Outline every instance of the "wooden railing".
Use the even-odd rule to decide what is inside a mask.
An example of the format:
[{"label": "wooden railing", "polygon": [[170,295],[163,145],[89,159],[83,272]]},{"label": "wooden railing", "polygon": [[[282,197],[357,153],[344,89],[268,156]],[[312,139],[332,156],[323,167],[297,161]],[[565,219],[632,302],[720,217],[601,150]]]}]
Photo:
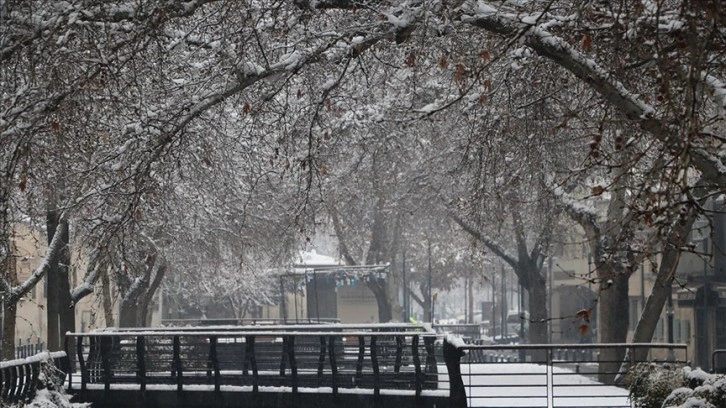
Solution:
[{"label": "wooden railing", "polygon": [[[43,352],[27,358],[0,362],[0,405],[4,406],[8,404],[27,400],[32,398],[38,388],[41,369],[41,365],[46,362],[53,365],[57,369],[56,373],[61,377],[64,377],[64,373],[68,371],[69,360],[65,352]],[[58,379],[62,383],[64,378]]]}]

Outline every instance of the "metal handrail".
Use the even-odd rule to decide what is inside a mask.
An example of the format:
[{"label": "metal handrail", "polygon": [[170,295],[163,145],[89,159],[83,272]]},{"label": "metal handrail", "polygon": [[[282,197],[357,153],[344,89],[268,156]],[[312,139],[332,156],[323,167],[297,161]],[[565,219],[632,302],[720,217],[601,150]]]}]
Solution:
[{"label": "metal handrail", "polygon": [[[39,387],[40,383],[39,377],[41,364],[48,361],[58,368],[61,375],[63,377],[68,369],[67,353],[63,352],[43,352],[26,358],[4,361],[0,362],[0,401],[11,403],[22,401],[32,398]],[[59,378],[61,381],[65,378]]]},{"label": "metal handrail", "polygon": [[[615,379],[619,375],[623,375],[635,364],[646,361],[633,361],[635,353],[630,353],[628,364],[618,361],[603,361],[600,350],[619,349],[623,350],[645,348],[651,351],[647,361],[669,362],[686,365],[687,361],[687,346],[683,344],[657,343],[611,343],[607,344],[535,344],[513,345],[484,345],[462,344],[458,349],[469,355],[460,365],[467,368],[463,376],[469,380],[466,388],[467,404],[480,399],[501,399],[504,407],[517,395],[521,403],[554,407],[571,405],[579,398],[601,397],[608,400],[607,407],[630,407],[629,394]],[[569,355],[570,359],[558,359],[556,355],[573,350],[578,351]],[[529,394],[523,396],[517,391],[527,388]],[[487,401],[489,407],[498,402]]]},{"label": "metal handrail", "polygon": [[[337,394],[339,389],[353,386],[373,389],[374,396],[380,395],[382,389],[398,389],[402,386],[416,391],[417,397],[425,389],[437,388],[439,382],[434,347],[436,336],[429,332],[411,331],[299,332],[258,330],[254,331],[158,331],[139,330],[122,332],[106,331],[67,334],[69,354],[80,373],[80,385],[81,399],[90,384],[102,384],[106,394],[114,383],[137,383],[143,392],[150,383],[176,384],[177,392],[181,393],[186,385],[205,383],[214,385],[214,391],[219,394],[221,385],[252,384],[254,393],[258,393],[261,385],[288,386],[297,394],[299,388],[314,383],[318,386],[332,386],[333,394]],[[79,374],[71,372],[67,383],[70,392],[74,387],[73,376]],[[201,350],[204,360],[186,361],[193,356],[199,356]],[[273,375],[274,367],[268,365],[276,360],[279,370]],[[207,368],[193,367],[203,361]],[[344,377],[353,375],[353,382]],[[272,341],[279,337],[283,342]],[[225,346],[226,353],[219,350]],[[405,365],[410,369],[400,370]],[[190,347],[201,347],[193,351]],[[407,362],[401,362],[404,355]]]},{"label": "metal handrail", "polygon": [[[717,369],[716,359],[717,355],[722,354],[726,354],[726,349],[716,349],[712,352],[711,361],[711,373],[715,373],[719,372]],[[726,367],[723,368],[726,369]]]}]

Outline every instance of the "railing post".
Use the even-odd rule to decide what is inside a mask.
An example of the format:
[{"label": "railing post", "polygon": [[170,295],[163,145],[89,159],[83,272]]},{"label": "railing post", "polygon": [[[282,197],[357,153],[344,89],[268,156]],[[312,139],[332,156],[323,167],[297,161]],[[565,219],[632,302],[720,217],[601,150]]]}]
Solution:
[{"label": "railing post", "polygon": [[378,364],[377,351],[377,335],[371,335],[370,344],[370,353],[373,372],[374,378],[373,377],[374,387],[374,396],[376,399],[380,397],[380,373]]},{"label": "railing post", "polygon": [[79,366],[81,378],[81,400],[83,401],[89,379],[89,372],[84,359],[83,354],[83,336],[81,335],[76,338],[77,359]]},{"label": "railing post", "polygon": [[450,386],[449,403],[449,408],[467,408],[467,402],[466,393],[461,373],[460,360],[464,354],[464,350],[449,342],[449,338],[444,338],[443,345],[443,354],[448,373]]},{"label": "railing post", "polygon": [[20,378],[19,375],[18,367],[14,365],[11,369],[10,377],[11,379],[11,386],[9,396],[11,400],[16,399],[18,395],[19,390],[17,389],[19,388],[17,384]]},{"label": "railing post", "polygon": [[214,389],[216,394],[219,395],[221,387],[220,372],[218,357],[217,352],[217,336],[209,336],[210,346],[210,356],[214,378]]},{"label": "railing post", "polygon": [[356,386],[360,386],[362,381],[362,374],[363,366],[365,351],[365,340],[364,336],[358,336],[358,356],[357,360],[356,369],[355,382]]},{"label": "railing post", "polygon": [[295,356],[295,346],[294,348],[295,340],[295,336],[291,335],[286,337],[288,337],[288,356],[291,370],[292,382],[292,389],[294,395],[298,392],[298,377],[296,361]]},{"label": "railing post", "polygon": [[325,336],[320,336],[319,340],[320,344],[320,347],[318,363],[318,386],[321,387],[323,382],[324,363],[325,359],[326,349],[326,343]]},{"label": "railing post", "polygon": [[137,335],[136,344],[137,371],[137,378],[139,382],[142,395],[144,395],[146,388],[146,383],[145,348],[145,337],[141,335]]},{"label": "railing post", "polygon": [[[253,385],[253,393],[257,394],[259,390],[259,384],[258,371],[255,354],[255,336],[247,336],[246,339],[245,368],[248,361],[251,366],[253,377],[252,381]],[[245,375],[247,375],[246,368],[245,370]]]},{"label": "railing post", "polygon": [[6,385],[7,378],[6,373],[6,368],[2,369],[0,369],[0,398],[1,400],[5,400],[6,396],[6,392],[8,388]]},{"label": "railing post", "polygon": [[422,389],[423,377],[421,369],[420,359],[419,352],[419,335],[412,335],[412,357],[415,370],[415,394],[417,402],[417,405],[419,405]]},{"label": "railing post", "polygon": [[283,377],[285,376],[286,363],[289,357],[288,348],[289,347],[288,342],[288,336],[283,336],[282,353],[280,365],[280,376]]},{"label": "railing post", "polygon": [[182,392],[183,388],[183,371],[182,362],[180,354],[180,336],[177,335],[173,337],[173,358],[172,356],[173,364],[173,370],[176,377],[177,383],[177,394],[181,397]]},{"label": "railing post", "polygon": [[337,375],[337,364],[335,356],[335,336],[329,336],[328,340],[329,348],[329,357],[331,368],[331,372],[332,376],[331,381],[333,393],[334,396],[337,396],[338,392]]},{"label": "railing post", "polygon": [[552,347],[546,347],[546,371],[547,397],[547,401],[548,407],[553,407],[553,394],[554,390],[553,379],[553,362]]},{"label": "railing post", "polygon": [[40,362],[37,362],[29,365],[27,364],[24,365],[24,385],[22,395],[23,399],[27,399],[31,394],[34,390],[33,373],[36,367],[39,369]]},{"label": "railing post", "polygon": [[41,362],[35,362],[31,368],[31,372],[32,376],[30,380],[30,384],[31,388],[29,393],[28,398],[32,400],[35,396],[35,394],[38,388],[40,372]]},{"label": "railing post", "polygon": [[433,336],[425,336],[424,339],[425,349],[427,353],[426,361],[425,374],[437,374],[438,370],[435,355],[435,346],[434,348],[436,338]]},{"label": "railing post", "polygon": [[110,355],[112,351],[112,337],[108,336],[100,336],[100,342],[101,350],[100,350],[102,362],[103,375],[104,379],[104,390],[107,396],[110,389],[111,376],[112,374],[111,372]]},{"label": "railing post", "polygon": [[397,337],[396,335],[396,356],[394,366],[394,371],[395,373],[399,373],[402,365],[402,361],[403,345],[404,341],[403,336],[398,335]]}]

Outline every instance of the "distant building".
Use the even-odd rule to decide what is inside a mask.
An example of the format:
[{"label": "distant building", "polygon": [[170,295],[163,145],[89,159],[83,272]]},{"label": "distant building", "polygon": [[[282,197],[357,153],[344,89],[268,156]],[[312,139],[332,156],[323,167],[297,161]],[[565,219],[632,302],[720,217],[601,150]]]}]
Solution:
[{"label": "distant building", "polygon": [[[15,339],[18,348],[28,345],[39,345],[43,348],[47,341],[47,313],[46,308],[48,288],[45,277],[18,304]],[[12,245],[13,250],[12,261],[10,267],[15,269],[20,283],[24,281],[42,264],[47,248],[47,237],[41,229],[25,224],[19,223],[14,226]],[[74,308],[75,312],[76,331],[84,331],[106,327],[101,297],[95,292],[77,303]],[[83,278],[85,260],[83,256],[79,255],[79,251],[72,251],[71,280],[70,284],[72,288],[78,285]],[[160,324],[160,308],[161,296],[156,296],[154,303],[151,323]],[[118,303],[116,299],[112,299],[114,307],[113,317],[118,321]]]},{"label": "distant building", "polygon": [[[346,266],[331,257],[313,251],[301,252],[299,261],[295,264],[290,272],[280,275],[281,285],[288,293],[292,281],[293,294],[287,293],[284,304],[280,305],[280,318],[291,320],[332,320],[344,323],[378,323],[378,306],[374,295],[365,283],[371,273],[378,277],[385,277],[388,266]],[[289,301],[293,301],[292,308]]]},{"label": "distant building", "polygon": [[[723,206],[712,206],[713,214],[709,219],[697,220],[689,239],[696,253],[683,253],[676,271],[676,280],[672,288],[672,302],[673,324],[669,334],[668,319],[668,304],[664,308],[653,337],[652,342],[667,342],[671,333],[674,343],[685,343],[688,347],[688,359],[695,366],[710,370],[713,350],[726,348],[726,214]],[[556,317],[551,322],[552,342],[563,343],[597,341],[598,327],[598,312],[596,306],[589,317],[588,331],[580,330],[585,322],[575,317],[578,310],[591,308],[597,296],[597,285],[590,283],[587,277],[595,277],[593,263],[583,234],[573,234],[569,242],[562,245],[548,274],[551,278],[551,316]],[[655,282],[655,273],[648,264],[644,264],[630,277],[629,300],[629,331],[628,338],[632,338],[638,320]],[[719,366],[726,366],[725,360]]]}]

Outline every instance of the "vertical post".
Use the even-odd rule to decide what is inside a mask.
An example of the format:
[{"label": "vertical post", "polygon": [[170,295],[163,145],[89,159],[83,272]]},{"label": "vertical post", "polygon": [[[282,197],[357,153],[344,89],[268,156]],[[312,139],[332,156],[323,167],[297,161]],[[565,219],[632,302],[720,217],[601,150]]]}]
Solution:
[{"label": "vertical post", "polygon": [[[73,368],[71,364],[71,356],[72,354],[70,348],[71,341],[70,340],[70,336],[66,335],[64,339],[64,345],[63,349],[66,353],[68,361],[68,366],[63,369],[67,374],[68,378],[68,390],[71,390],[73,381],[72,376]],[[0,383],[1,385],[1,380]]]},{"label": "vertical post", "polygon": [[404,339],[403,336],[398,335],[397,337],[396,335],[396,356],[394,366],[394,371],[395,373],[399,373],[401,368],[402,363],[402,359]]},{"label": "vertical post", "polygon": [[553,357],[552,355],[553,351],[552,347],[547,347],[546,352],[546,360],[547,367],[546,371],[547,397],[547,407],[553,407],[553,399],[554,401],[553,393],[554,389],[553,380]]},{"label": "vertical post", "polygon": [[246,336],[246,345],[245,362],[249,361],[249,363],[252,369],[253,379],[253,393],[259,393],[259,383],[258,370],[256,362],[255,349],[255,336]]},{"label": "vertical post", "polygon": [[404,323],[409,323],[409,317],[408,294],[408,284],[406,274],[406,249],[405,243],[402,252],[402,267],[403,289],[403,317]]},{"label": "vertical post", "polygon": [[466,393],[462,377],[460,365],[460,359],[464,353],[461,349],[450,343],[447,338],[444,338],[443,347],[443,354],[448,373],[450,390],[449,397],[449,408],[467,408],[467,402]]},{"label": "vertical post", "polygon": [[329,348],[329,357],[331,368],[331,374],[332,376],[331,381],[333,393],[334,396],[337,396],[338,392],[337,376],[338,372],[337,367],[337,363],[335,355],[336,350],[335,349],[335,336],[329,336],[328,340]]},{"label": "vertical post", "polygon": [[435,354],[435,336],[425,336],[424,339],[424,344],[426,352],[425,371],[426,374],[437,374],[438,371],[437,366]]},{"label": "vertical post", "polygon": [[428,255],[428,288],[427,299],[430,306],[429,312],[430,314],[429,318],[429,322],[433,323],[434,319],[433,310],[432,283],[432,266],[431,243],[430,239],[427,239],[428,243],[427,251]]},{"label": "vertical post", "polygon": [[298,386],[297,369],[295,355],[295,349],[294,345],[295,341],[295,335],[289,335],[288,338],[288,356],[290,364],[291,371],[292,385],[292,389],[294,395],[298,392]]},{"label": "vertical post", "polygon": [[318,387],[322,386],[323,378],[324,365],[326,350],[326,341],[325,336],[319,336],[320,349],[318,363]]},{"label": "vertical post", "polygon": [[[667,341],[671,346],[674,342],[674,314],[672,294],[672,284],[669,284],[668,292],[667,305],[667,309],[666,313],[667,317]],[[674,348],[669,347],[668,352],[668,358],[670,362],[675,360]]]},{"label": "vertical post", "polygon": [[423,378],[420,361],[419,350],[419,336],[414,334],[412,337],[412,357],[415,370],[415,393],[418,406],[419,405],[422,389]]},{"label": "vertical post", "polygon": [[37,362],[32,365],[32,377],[30,383],[30,392],[29,399],[33,399],[38,388],[40,372],[40,362]]},{"label": "vertical post", "polygon": [[502,333],[502,341],[508,334],[508,325],[507,323],[508,307],[506,287],[505,270],[504,264],[502,262],[501,267],[501,311]]},{"label": "vertical post", "polygon": [[361,385],[363,364],[365,352],[365,341],[364,336],[360,335],[358,338],[359,349],[358,350],[358,357],[356,367],[355,383],[358,387]]},{"label": "vertical post", "polygon": [[287,320],[287,313],[285,299],[286,296],[284,288],[284,284],[283,275],[281,275],[280,278],[280,294],[281,298],[280,318],[283,324],[285,324]]},{"label": "vertical post", "polygon": [[142,396],[146,389],[146,381],[145,350],[145,337],[141,335],[137,335],[136,344],[137,370],[137,378],[139,382]]},{"label": "vertical post", "polygon": [[209,336],[210,348],[210,357],[214,378],[214,389],[217,396],[219,396],[221,384],[219,363],[217,350],[218,340],[217,336]]},{"label": "vertical post", "polygon": [[286,367],[286,363],[288,359],[288,349],[287,336],[283,336],[282,351],[281,359],[280,364],[280,376],[283,377],[285,376]]},{"label": "vertical post", "polygon": [[181,396],[183,388],[183,370],[181,358],[180,353],[180,336],[177,335],[173,337],[173,367],[174,373],[176,377],[177,383],[177,393]]},{"label": "vertical post", "polygon": [[552,273],[553,275],[552,264],[552,257],[551,254],[548,258],[548,309],[547,313],[548,319],[547,326],[548,324],[548,343],[552,344],[553,340],[552,338],[553,326],[552,328],[553,321],[553,317],[552,290],[553,280]]},{"label": "vertical post", "polygon": [[101,348],[101,353],[104,382],[104,390],[107,396],[110,390],[111,374],[110,360],[110,356],[112,349],[112,338],[109,336],[103,336],[100,338]]},{"label": "vertical post", "polygon": [[81,379],[81,399],[82,401],[86,390],[89,379],[89,372],[84,360],[83,353],[83,336],[79,335],[76,339],[76,353],[80,371]]},{"label": "vertical post", "polygon": [[380,397],[380,373],[378,364],[376,340],[377,340],[377,336],[372,334],[370,341],[370,353],[373,372],[374,398]]}]

